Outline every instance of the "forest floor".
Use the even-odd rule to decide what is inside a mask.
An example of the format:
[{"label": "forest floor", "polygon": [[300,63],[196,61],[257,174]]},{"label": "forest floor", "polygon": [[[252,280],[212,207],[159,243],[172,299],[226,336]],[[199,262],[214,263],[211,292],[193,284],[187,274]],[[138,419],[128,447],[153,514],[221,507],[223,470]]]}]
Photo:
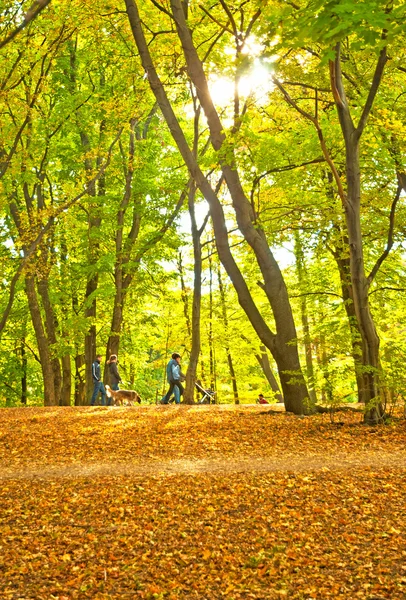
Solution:
[{"label": "forest floor", "polygon": [[360,424],[360,414],[342,413],[332,424],[328,415],[300,418],[288,414],[267,414],[267,407],[244,406],[234,407],[219,406],[106,408],[102,407],[0,409],[0,598],[5,600],[132,599],[158,600],[275,599],[406,599],[406,428],[403,420],[372,428]]}]

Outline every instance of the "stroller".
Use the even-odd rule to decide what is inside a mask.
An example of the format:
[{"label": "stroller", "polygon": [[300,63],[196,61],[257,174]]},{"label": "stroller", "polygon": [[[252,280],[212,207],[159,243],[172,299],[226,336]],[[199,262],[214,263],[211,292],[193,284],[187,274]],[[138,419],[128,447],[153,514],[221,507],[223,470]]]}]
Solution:
[{"label": "stroller", "polygon": [[195,382],[195,386],[199,393],[202,394],[201,398],[198,400],[198,404],[215,404],[216,402],[216,392],[209,388],[210,389],[205,389],[197,382]]}]

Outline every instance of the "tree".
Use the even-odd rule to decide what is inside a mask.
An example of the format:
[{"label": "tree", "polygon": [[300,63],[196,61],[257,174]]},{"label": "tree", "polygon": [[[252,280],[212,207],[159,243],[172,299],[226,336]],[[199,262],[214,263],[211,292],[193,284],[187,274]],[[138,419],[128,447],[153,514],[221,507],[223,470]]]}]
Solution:
[{"label": "tree", "polygon": [[[360,144],[384,74],[385,66],[388,60],[388,27],[391,32],[390,39],[397,29],[400,13],[390,5],[386,8],[380,8],[369,23],[369,8],[364,6],[356,13],[355,17],[361,25],[361,31],[346,46],[346,52],[352,52],[351,42],[355,47],[364,34],[366,43],[371,39],[378,55],[372,80],[357,103],[357,114],[351,109],[351,103],[347,96],[344,82],[342,62],[342,49],[343,41],[353,25],[354,14],[344,6],[339,10],[341,3],[337,1],[322,11],[315,19],[310,34],[320,32],[320,26],[329,18],[334,18],[339,24],[327,37],[330,49],[333,40],[335,44],[333,52],[329,50],[329,69],[331,90],[338,116],[342,141],[345,149],[345,179],[336,166],[328,148],[319,116],[318,92],[316,87],[314,113],[300,106],[287,91],[284,85],[275,77],[274,82],[283,94],[285,99],[300,115],[312,122],[316,130],[324,157],[332,173],[338,196],[341,200],[346,221],[346,235],[348,239],[349,261],[354,311],[361,337],[362,354],[360,372],[363,382],[361,395],[367,407],[365,418],[367,422],[377,422],[383,418],[383,410],[380,401],[379,373],[380,369],[379,350],[379,339],[371,313],[368,295],[371,284],[388,252],[384,252],[378,259],[369,274],[366,273],[361,216],[361,198],[362,192],[361,179]],[[309,14],[305,14],[304,20],[309,23]],[[376,31],[382,26],[380,37]],[[392,205],[394,213],[397,200]],[[316,8],[317,3],[313,3],[312,8]]]},{"label": "tree", "polygon": [[303,411],[303,401],[308,395],[301,371],[296,344],[296,333],[286,288],[279,268],[270,250],[264,234],[259,225],[255,225],[255,218],[250,204],[244,193],[233,159],[227,161],[227,153],[233,155],[232,146],[224,145],[225,139],[222,125],[209,93],[207,81],[202,65],[192,40],[181,3],[176,0],[171,1],[172,15],[183,50],[189,74],[209,125],[211,141],[215,150],[224,156],[220,161],[222,172],[232,198],[239,228],[253,250],[264,278],[264,290],[273,309],[277,330],[276,334],[272,333],[257,309],[229,248],[223,210],[218,198],[200,169],[190,149],[154,66],[148,46],[145,39],[136,3],[132,0],[125,0],[126,8],[133,34],[152,90],[162,111],[173,136],[192,177],[209,203],[219,257],[236,288],[240,302],[263,343],[272,351],[278,366],[287,409],[299,414]]}]

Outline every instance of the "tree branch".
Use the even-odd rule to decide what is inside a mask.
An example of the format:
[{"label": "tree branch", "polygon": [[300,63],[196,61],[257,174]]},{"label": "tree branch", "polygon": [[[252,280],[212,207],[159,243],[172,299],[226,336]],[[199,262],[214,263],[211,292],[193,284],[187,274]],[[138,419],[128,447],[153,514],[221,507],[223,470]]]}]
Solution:
[{"label": "tree branch", "polygon": [[288,81],[284,81],[283,84],[284,85],[296,86],[301,87],[307,89],[311,89],[315,91],[317,90],[323,92],[327,92],[328,94],[331,90],[327,88],[319,88],[319,87],[308,84],[306,84],[299,82]]},{"label": "tree branch", "polygon": [[406,291],[406,288],[397,288],[388,286],[384,286],[379,288],[378,288],[370,292],[369,295],[371,295],[378,292],[383,290],[398,291],[402,292]]},{"label": "tree branch", "polygon": [[[159,230],[156,231],[144,244],[138,251],[134,259],[135,264],[139,264],[143,256],[162,239],[164,235],[173,223],[181,208],[187,195],[189,184],[188,182],[186,189],[182,191],[174,210]],[[123,286],[126,290],[128,288],[133,278],[134,272],[128,272],[124,279]]]},{"label": "tree branch", "polygon": [[286,102],[296,109],[303,117],[311,121],[315,127],[319,138],[319,140],[323,155],[331,170],[337,186],[339,195],[345,208],[347,205],[347,197],[342,184],[340,176],[328,150],[325,142],[323,132],[316,117],[301,108],[291,97],[277,78],[273,76],[273,81],[283,94]]},{"label": "tree branch", "polygon": [[234,18],[228,6],[224,0],[220,0],[220,4],[221,4],[229,19],[232,26],[233,32],[232,32],[237,41],[239,38],[238,29]]},{"label": "tree branch", "polygon": [[211,14],[203,5],[199,4],[199,8],[215,23],[222,29],[222,33],[225,31],[229,32],[232,36],[235,33],[230,29],[228,27],[228,23],[224,25],[218,20],[214,17]]},{"label": "tree branch", "polygon": [[393,237],[396,207],[399,200],[402,189],[402,185],[398,185],[397,191],[391,206],[391,209],[389,219],[389,224],[387,244],[385,249],[375,264],[371,272],[367,278],[367,283],[369,287],[376,275],[378,271],[382,264],[389,254],[393,246],[394,241]]},{"label": "tree branch", "polygon": [[384,68],[388,59],[386,49],[386,45],[381,51],[378,60],[373,79],[366,102],[361,115],[356,131],[357,137],[360,138],[363,132],[375,98],[380,84],[382,79]]},{"label": "tree branch", "polygon": [[336,297],[342,299],[343,299],[341,295],[336,293],[327,291],[316,291],[314,292],[309,292],[298,294],[290,294],[290,298],[298,298],[306,296],[315,295],[324,295]]},{"label": "tree branch", "polygon": [[0,41],[0,49],[7,45],[11,41],[32,21],[37,17],[40,13],[52,0],[35,0],[25,15],[23,20],[21,24],[8,35],[4,40]]},{"label": "tree branch", "polygon": [[150,0],[155,7],[162,12],[168,16],[169,16],[170,19],[174,20],[173,15],[166,9],[155,0]]}]

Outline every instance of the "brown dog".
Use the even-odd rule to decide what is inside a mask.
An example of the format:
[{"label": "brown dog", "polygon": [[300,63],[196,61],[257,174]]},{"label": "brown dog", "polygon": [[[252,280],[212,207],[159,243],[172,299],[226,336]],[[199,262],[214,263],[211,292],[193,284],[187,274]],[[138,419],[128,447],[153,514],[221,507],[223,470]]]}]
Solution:
[{"label": "brown dog", "polygon": [[123,406],[124,402],[128,405],[133,406],[135,402],[141,403],[141,398],[136,391],[126,390],[121,390],[115,391],[111,389],[109,385],[105,385],[107,397],[114,399],[113,400],[113,405],[119,405]]}]

